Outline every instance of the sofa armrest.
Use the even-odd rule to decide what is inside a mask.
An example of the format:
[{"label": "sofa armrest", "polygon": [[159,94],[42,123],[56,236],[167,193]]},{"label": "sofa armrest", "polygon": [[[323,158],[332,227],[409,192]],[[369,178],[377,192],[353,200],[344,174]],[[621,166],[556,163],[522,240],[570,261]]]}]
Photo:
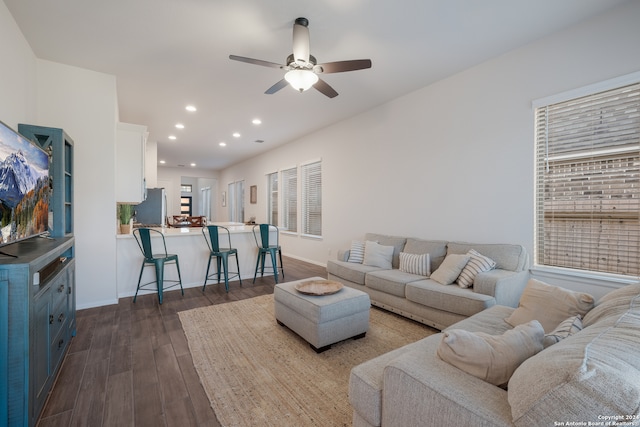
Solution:
[{"label": "sofa armrest", "polygon": [[476,293],[493,296],[496,300],[496,304],[513,307],[517,307],[523,291],[529,278],[529,274],[528,270],[517,272],[500,269],[496,269],[481,273],[475,277],[473,288]]},{"label": "sofa armrest", "polygon": [[338,249],[337,258],[340,261],[347,262],[350,254],[350,250],[349,249],[345,250],[341,250],[343,249],[339,250]]},{"label": "sofa armrest", "polygon": [[512,426],[512,417],[506,391],[480,379],[472,376],[445,362],[435,355],[435,345],[428,351],[411,351],[396,358],[385,367],[383,381],[383,394],[382,425],[390,425],[411,427],[426,426]]}]

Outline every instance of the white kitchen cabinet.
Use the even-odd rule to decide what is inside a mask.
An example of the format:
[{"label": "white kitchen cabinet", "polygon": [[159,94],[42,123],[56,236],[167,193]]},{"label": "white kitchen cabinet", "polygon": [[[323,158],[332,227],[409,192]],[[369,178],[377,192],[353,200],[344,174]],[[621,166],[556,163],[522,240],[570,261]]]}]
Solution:
[{"label": "white kitchen cabinet", "polygon": [[116,146],[116,201],[120,203],[125,203],[136,204],[144,201],[146,184],[145,183],[145,165],[147,130],[146,126],[124,123],[118,123],[117,127]]}]

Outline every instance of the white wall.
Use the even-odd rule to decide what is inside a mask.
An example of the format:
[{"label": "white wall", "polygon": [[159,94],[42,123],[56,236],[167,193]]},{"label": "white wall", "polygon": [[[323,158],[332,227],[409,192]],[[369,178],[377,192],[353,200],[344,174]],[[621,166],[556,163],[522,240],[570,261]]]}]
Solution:
[{"label": "white wall", "polygon": [[115,138],[117,114],[116,80],[113,76],[43,60],[38,60],[37,84],[38,96],[37,120],[35,124],[46,126],[63,128],[74,141],[74,232],[76,239],[76,295],[78,308],[117,303],[116,275],[115,206]]},{"label": "white wall", "polygon": [[287,253],[322,264],[340,248],[347,248],[351,240],[361,238],[367,231],[435,239],[519,243],[533,253],[533,194],[534,138],[532,100],[640,70],[640,2],[631,2],[600,17],[511,52],[355,117],[329,127],[268,153],[222,171],[219,182],[221,191],[231,181],[244,178],[247,186],[258,184],[258,205],[247,204],[247,217],[256,215],[260,222],[266,219],[266,173],[314,158],[323,158],[323,241],[284,236],[282,249]]},{"label": "white wall", "polygon": [[3,59],[3,63],[0,73],[0,120],[16,131],[18,123],[29,123],[34,121],[36,116],[36,88],[35,84],[36,72],[36,58],[3,1],[0,3],[0,55]]},{"label": "white wall", "polygon": [[115,213],[114,176],[115,124],[117,120],[117,106],[115,77],[37,59],[19,29],[4,3],[0,1],[0,55],[3,59],[0,83],[0,119],[16,130],[18,122],[63,128],[74,141],[74,185],[75,223],[77,271],[77,308],[116,303],[115,270]]}]

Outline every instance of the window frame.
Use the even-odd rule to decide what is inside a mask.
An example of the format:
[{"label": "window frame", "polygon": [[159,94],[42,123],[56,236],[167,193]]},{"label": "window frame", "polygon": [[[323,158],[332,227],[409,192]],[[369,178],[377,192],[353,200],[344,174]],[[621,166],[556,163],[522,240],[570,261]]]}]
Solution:
[{"label": "window frame", "polygon": [[[322,159],[315,159],[304,163],[300,165],[301,183],[301,236],[313,238],[322,238]],[[318,229],[319,233],[313,233],[314,229]],[[313,221],[312,217],[318,218]]]},{"label": "window frame", "polygon": [[279,193],[280,197],[279,214],[278,214],[280,223],[278,226],[283,233],[298,234],[298,221],[299,211],[298,204],[299,200],[298,193],[298,181],[299,183],[298,173],[299,169],[297,165],[292,167],[288,167],[280,170],[279,183]]},{"label": "window frame", "polygon": [[266,185],[267,193],[266,197],[267,205],[266,203],[267,213],[267,221],[269,224],[278,226],[279,212],[279,172],[275,171],[266,174]]},{"label": "window frame", "polygon": [[[630,274],[623,274],[619,273],[545,264],[541,253],[542,225],[544,220],[541,216],[544,211],[541,207],[543,190],[540,186],[545,182],[539,176],[541,156],[546,156],[546,151],[541,154],[540,143],[538,139],[538,130],[537,127],[534,131],[534,147],[536,151],[534,155],[535,162],[534,167],[534,182],[535,186],[534,193],[534,253],[532,271],[549,275],[571,276],[583,279],[619,283],[623,284],[637,282],[639,274],[637,272]],[[537,109],[597,94],[640,83],[640,72],[638,72],[583,87],[533,101],[532,105],[533,109],[534,121],[536,125]],[[549,162],[548,157],[544,157],[544,162]]]}]

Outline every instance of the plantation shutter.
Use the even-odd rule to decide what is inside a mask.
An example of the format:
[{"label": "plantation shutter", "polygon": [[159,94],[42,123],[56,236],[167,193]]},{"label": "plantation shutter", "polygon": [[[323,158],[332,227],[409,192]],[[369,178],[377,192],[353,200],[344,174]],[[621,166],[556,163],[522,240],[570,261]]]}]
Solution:
[{"label": "plantation shutter", "polygon": [[535,113],[536,153],[536,217],[535,256],[536,264],[634,276],[640,275],[640,83],[536,108]]},{"label": "plantation shutter", "polygon": [[302,180],[302,233],[307,235],[318,236],[322,236],[322,184],[321,161],[311,163],[301,166]]},{"label": "plantation shutter", "polygon": [[267,175],[268,187],[268,223],[272,225],[278,225],[278,174],[279,173],[275,172]]},{"label": "plantation shutter", "polygon": [[281,174],[282,186],[281,185],[283,207],[281,228],[285,231],[297,232],[297,168],[282,170]]}]

